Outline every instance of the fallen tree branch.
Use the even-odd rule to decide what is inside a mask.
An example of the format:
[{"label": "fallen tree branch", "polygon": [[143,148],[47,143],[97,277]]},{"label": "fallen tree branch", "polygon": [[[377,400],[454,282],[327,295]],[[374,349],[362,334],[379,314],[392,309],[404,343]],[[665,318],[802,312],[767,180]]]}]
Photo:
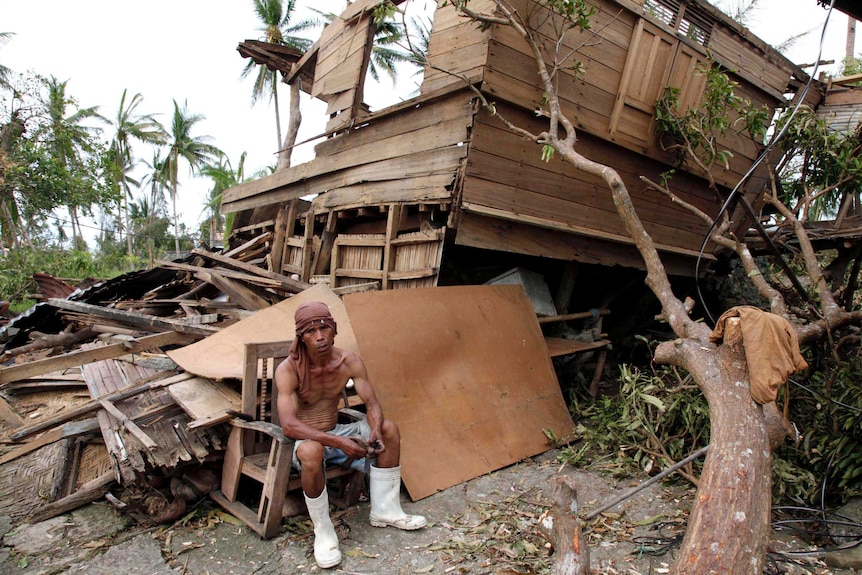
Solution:
[{"label": "fallen tree branch", "polygon": [[584,520],[589,520],[606,510],[629,498],[638,492],[659,481],[706,453],[709,447],[708,445],[698,450],[675,464],[637,486],[633,487],[607,503],[593,510],[584,517]]}]

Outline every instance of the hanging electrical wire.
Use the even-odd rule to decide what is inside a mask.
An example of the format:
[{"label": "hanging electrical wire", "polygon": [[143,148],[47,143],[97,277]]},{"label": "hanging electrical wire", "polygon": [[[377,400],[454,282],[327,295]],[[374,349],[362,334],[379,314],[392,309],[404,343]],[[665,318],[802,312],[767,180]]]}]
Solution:
[{"label": "hanging electrical wire", "polygon": [[699,280],[701,263],[705,253],[706,246],[718,222],[727,211],[743,185],[768,155],[781,139],[789,128],[791,121],[801,106],[817,74],[821,60],[827,27],[836,0],[831,0],[829,6],[826,17],[822,25],[817,56],[814,67],[806,83],[800,93],[796,96],[796,101],[780,130],[776,132],[742,177],[728,195],[705,235],[696,260],[695,268],[696,290],[705,312],[711,322],[715,323],[715,318],[709,310],[702,293]]}]

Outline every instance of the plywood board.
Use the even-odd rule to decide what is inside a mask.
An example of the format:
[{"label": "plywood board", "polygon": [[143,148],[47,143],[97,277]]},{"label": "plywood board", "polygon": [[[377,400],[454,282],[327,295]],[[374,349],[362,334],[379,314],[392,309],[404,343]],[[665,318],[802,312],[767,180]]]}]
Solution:
[{"label": "plywood board", "polygon": [[400,425],[402,477],[412,499],[416,500],[549,449],[543,429],[552,429],[560,438],[572,432],[573,424],[559,388],[532,305],[521,285],[417,288],[345,295],[344,300],[373,386],[386,416]]},{"label": "plywood board", "polygon": [[173,398],[193,420],[209,417],[229,409],[239,410],[241,405],[241,395],[223,383],[214,381],[201,377],[195,377],[168,386],[168,391]]},{"label": "plywood board", "polygon": [[339,297],[326,286],[319,283],[269,308],[263,309],[215,334],[193,344],[168,352],[169,357],[185,370],[196,375],[214,379],[229,378],[242,379],[244,344],[294,339],[295,330],[294,313],[297,307],[306,301],[322,301],[328,305],[337,324],[336,346],[353,351],[357,350],[356,341],[348,317]]}]

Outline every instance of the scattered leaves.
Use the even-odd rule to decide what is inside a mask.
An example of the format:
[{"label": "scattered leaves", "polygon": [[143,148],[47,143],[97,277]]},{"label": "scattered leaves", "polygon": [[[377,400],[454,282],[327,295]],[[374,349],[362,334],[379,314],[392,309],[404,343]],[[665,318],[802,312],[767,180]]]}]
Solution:
[{"label": "scattered leaves", "polygon": [[349,550],[344,554],[350,557],[356,557],[375,558],[379,557],[379,554],[373,554],[363,551],[360,547],[355,547]]}]

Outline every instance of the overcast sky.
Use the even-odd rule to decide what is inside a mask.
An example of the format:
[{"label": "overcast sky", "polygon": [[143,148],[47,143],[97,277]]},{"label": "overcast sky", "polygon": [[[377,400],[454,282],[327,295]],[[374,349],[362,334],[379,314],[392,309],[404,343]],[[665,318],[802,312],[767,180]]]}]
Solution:
[{"label": "overcast sky", "polygon": [[[0,51],[0,63],[17,72],[32,71],[68,81],[67,92],[84,107],[99,105],[102,115],[115,118],[123,90],[144,96],[138,111],[155,114],[165,124],[169,123],[174,98],[182,105],[187,100],[189,111],[206,116],[193,135],[209,135],[212,143],[225,151],[235,167],[243,150],[248,153],[247,174],[274,163],[277,144],[273,109],[266,100],[251,108],[251,79],[240,81],[239,75],[246,61],[235,50],[241,40],[261,38],[251,0],[151,0],[142,4],[119,0],[0,0],[0,31],[16,34]],[[761,7],[749,25],[756,35],[774,45],[794,34],[814,30],[786,55],[797,64],[814,63],[826,10],[817,6],[816,0],[760,0]],[[210,185],[206,180],[186,178],[180,185],[181,220],[193,228],[202,218],[203,200]],[[823,58],[839,61],[844,57],[847,17],[835,10],[830,18]],[[390,104],[414,90],[415,86],[401,86],[396,90],[385,80],[383,86],[367,86],[368,99],[374,108]],[[321,133],[323,121],[321,107],[305,109],[300,140]],[[304,6],[313,6],[323,11],[341,12],[346,0],[298,0],[298,16],[307,15]],[[282,89],[282,125],[286,127],[287,91]],[[433,0],[409,0],[419,9],[432,5]],[[153,157],[149,150],[139,147],[135,151],[146,160]],[[308,159],[310,145],[296,153]],[[407,84],[417,81],[404,76]]]}]

